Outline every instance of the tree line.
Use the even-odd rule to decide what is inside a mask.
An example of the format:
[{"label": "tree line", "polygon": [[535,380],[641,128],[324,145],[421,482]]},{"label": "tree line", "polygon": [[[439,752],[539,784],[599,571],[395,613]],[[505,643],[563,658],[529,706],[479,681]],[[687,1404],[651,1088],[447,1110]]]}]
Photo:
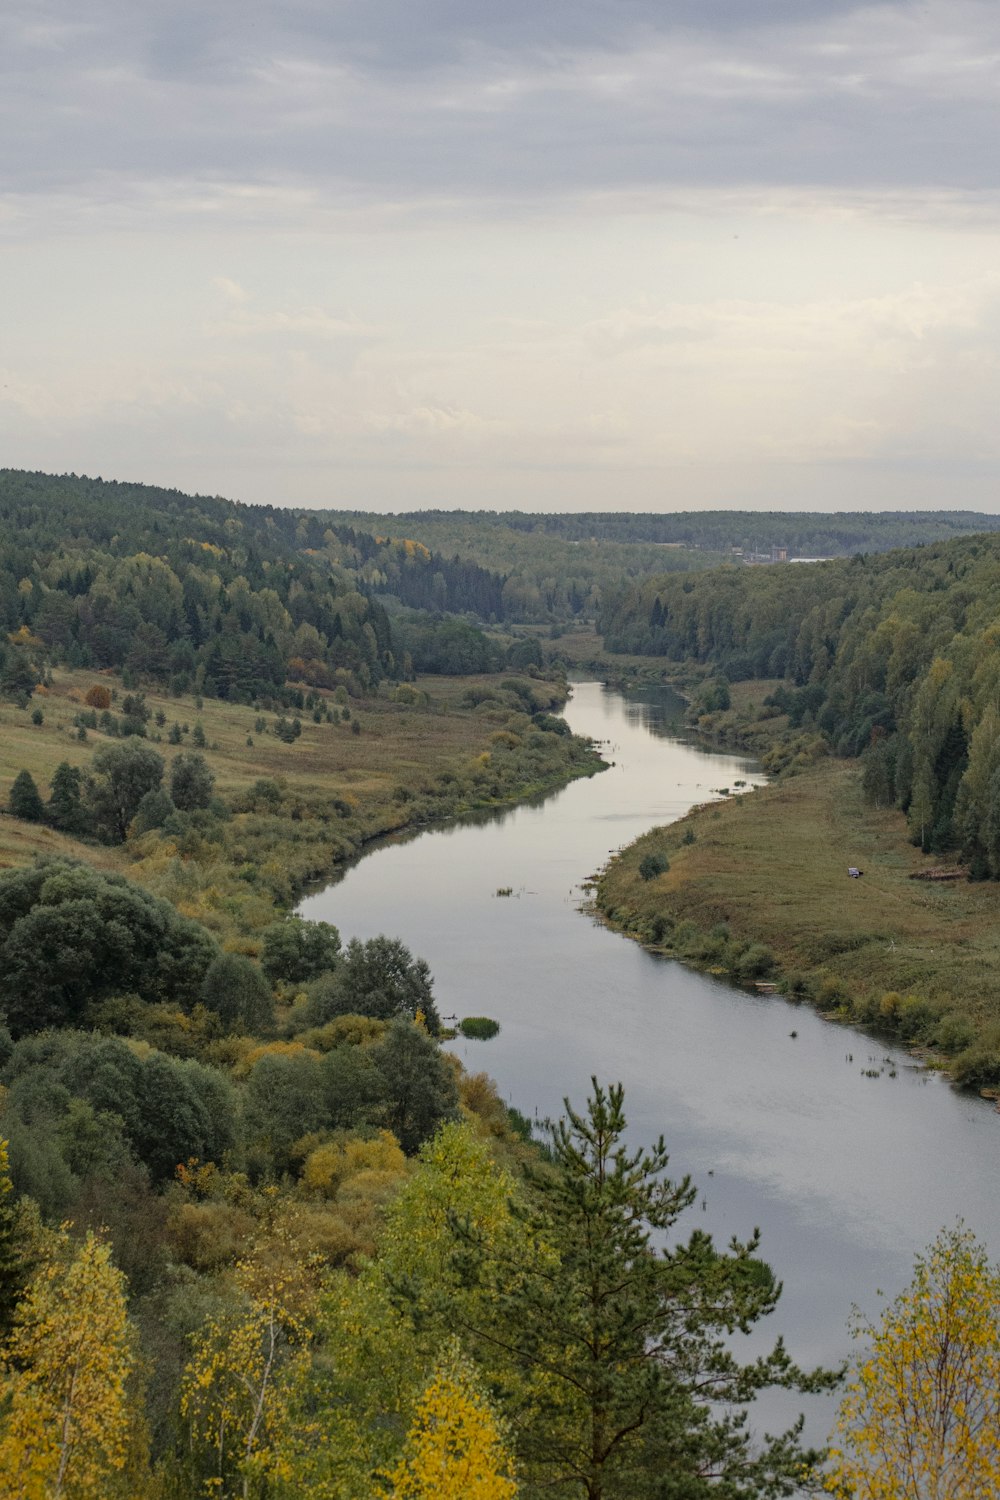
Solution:
[{"label": "tree line", "polygon": [[305,514],[155,489],[0,470],[0,693],[21,702],[30,696],[47,660],[75,667],[122,670],[130,684],[145,682],[240,702],[283,698],[288,679],[310,686],[367,692],[387,676],[404,677],[410,669],[380,597],[426,612],[425,636],[455,613],[470,612],[484,621],[503,619],[502,579],[465,558],[445,559],[414,542],[362,534],[330,517],[324,526]]},{"label": "tree line", "polygon": [[608,592],[599,623],[611,651],[637,651],[704,665],[728,682],[750,678],[779,679],[769,700],[774,714],[787,714],[791,727],[815,730],[837,755],[863,756],[865,785],[871,800],[905,811],[911,837],[927,851],[959,850],[973,876],[1000,878],[1000,721],[998,717],[997,621],[1000,616],[1000,538],[979,536],[878,555],[863,555],[807,567],[729,568],[683,578],[663,577]]}]

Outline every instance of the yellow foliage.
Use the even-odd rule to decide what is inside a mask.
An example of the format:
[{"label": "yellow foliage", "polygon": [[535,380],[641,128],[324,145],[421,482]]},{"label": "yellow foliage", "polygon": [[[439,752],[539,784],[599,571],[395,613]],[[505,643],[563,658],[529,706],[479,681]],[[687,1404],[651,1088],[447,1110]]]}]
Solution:
[{"label": "yellow foliage", "polygon": [[970,1233],[960,1229],[942,1232],[926,1256],[917,1258],[915,1280],[886,1310],[879,1325],[860,1323],[854,1334],[871,1340],[867,1357],[859,1362],[842,1403],[832,1449],[833,1467],[825,1482],[828,1493],[865,1500],[967,1500],[1000,1494],[1000,1268],[992,1267]]},{"label": "yellow foliage", "polygon": [[364,1173],[384,1173],[394,1178],[404,1175],[406,1168],[406,1159],[396,1139],[390,1131],[383,1130],[373,1139],[352,1139],[341,1145],[332,1143],[321,1145],[306,1157],[302,1178],[304,1186],[311,1191],[329,1198],[335,1197],[343,1184],[350,1179]]},{"label": "yellow foliage", "polygon": [[48,1500],[55,1496],[86,1497],[119,1493],[116,1477],[125,1469],[135,1428],[125,1389],[134,1361],[126,1313],[124,1276],[111,1264],[109,1247],[90,1233],[72,1256],[67,1235],[61,1235],[62,1257],[45,1264],[29,1287],[18,1310],[16,1325],[3,1351],[2,1391],[6,1410],[0,1433],[0,1500]]},{"label": "yellow foliage", "polygon": [[238,1077],[247,1076],[259,1060],[265,1056],[308,1057],[319,1059],[321,1052],[306,1046],[299,1040],[293,1041],[275,1041],[254,1045],[242,1050],[239,1058],[234,1067],[234,1074]]},{"label": "yellow foliage", "polygon": [[272,1466],[271,1446],[283,1412],[283,1387],[307,1361],[316,1293],[316,1264],[299,1253],[288,1223],[257,1244],[253,1253],[238,1265],[236,1279],[243,1298],[243,1309],[237,1316],[207,1320],[182,1380],[181,1414],[189,1421],[192,1441],[207,1444],[217,1452],[220,1464],[246,1476]]},{"label": "yellow foliage", "polygon": [[509,1500],[518,1489],[512,1477],[513,1462],[502,1441],[500,1426],[476,1380],[473,1367],[453,1341],[418,1401],[403,1455],[389,1477],[390,1488],[381,1492],[384,1500]]},{"label": "yellow foliage", "polygon": [[462,1109],[474,1117],[472,1123],[484,1127],[493,1134],[502,1134],[506,1127],[507,1114],[506,1109],[498,1094],[493,1080],[484,1072],[469,1075],[463,1072],[458,1079],[459,1096]]}]

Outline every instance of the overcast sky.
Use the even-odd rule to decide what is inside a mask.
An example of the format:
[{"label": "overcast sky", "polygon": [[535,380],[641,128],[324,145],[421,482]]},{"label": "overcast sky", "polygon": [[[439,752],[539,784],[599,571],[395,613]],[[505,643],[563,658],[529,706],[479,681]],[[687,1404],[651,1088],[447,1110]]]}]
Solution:
[{"label": "overcast sky", "polygon": [[663,510],[717,506],[806,509],[948,507],[1000,510],[1000,4],[995,0],[896,0],[873,6],[838,0],[125,0],[4,0],[0,14],[0,464],[158,483],[256,501],[386,510],[428,507]]}]

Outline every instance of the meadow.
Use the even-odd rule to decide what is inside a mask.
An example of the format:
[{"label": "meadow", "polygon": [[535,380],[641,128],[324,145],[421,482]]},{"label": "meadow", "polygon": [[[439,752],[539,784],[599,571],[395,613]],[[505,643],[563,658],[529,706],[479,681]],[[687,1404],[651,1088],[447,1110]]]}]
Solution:
[{"label": "meadow", "polygon": [[[1000,957],[1000,892],[994,882],[916,880],[910,877],[943,864],[909,842],[905,815],[893,809],[876,809],[863,799],[858,762],[828,759],[748,793],[699,807],[678,823],[651,832],[613,860],[599,881],[596,904],[608,921],[653,946],[748,984],[771,983],[839,1018],[869,1026],[945,1056],[955,1077],[971,1084],[993,1085],[1000,1048],[1000,1001],[996,981]],[[659,854],[669,868],[646,879],[639,872],[643,860]],[[858,880],[847,875],[851,865],[864,871]]]}]

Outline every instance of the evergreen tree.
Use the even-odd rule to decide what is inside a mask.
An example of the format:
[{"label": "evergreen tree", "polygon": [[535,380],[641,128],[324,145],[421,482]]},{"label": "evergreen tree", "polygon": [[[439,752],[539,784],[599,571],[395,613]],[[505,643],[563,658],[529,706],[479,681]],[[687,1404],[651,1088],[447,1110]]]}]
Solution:
[{"label": "evergreen tree", "polygon": [[805,1391],[830,1387],[837,1377],[821,1370],[807,1376],[793,1364],[779,1340],[771,1351],[743,1364],[733,1349],[733,1334],[746,1333],[776,1305],[780,1289],[769,1268],[757,1257],[757,1235],[722,1252],[699,1230],[685,1243],[657,1249],[652,1238],[665,1235],[696,1196],[688,1178],[675,1183],[663,1177],[668,1159],[661,1139],[649,1151],[626,1148],[622,1087],[602,1088],[595,1082],[585,1116],[570,1109],[551,1134],[552,1165],[531,1168],[528,1206],[514,1209],[544,1253],[510,1265],[488,1256],[480,1323],[467,1331],[498,1359],[493,1375],[530,1391],[518,1434],[519,1462],[529,1494],[556,1491],[597,1500],[706,1500],[718,1496],[787,1496],[819,1456],[799,1447],[799,1427],[756,1445],[740,1417],[759,1390],[777,1385]]},{"label": "evergreen tree", "polygon": [[53,774],[46,812],[47,821],[61,831],[72,834],[81,833],[87,824],[82,802],[82,776],[80,770],[64,761],[59,764]]},{"label": "evergreen tree", "polygon": [[28,770],[24,769],[19,772],[11,788],[9,800],[9,811],[15,817],[25,821],[40,822],[44,820],[45,810],[36,783]]}]

